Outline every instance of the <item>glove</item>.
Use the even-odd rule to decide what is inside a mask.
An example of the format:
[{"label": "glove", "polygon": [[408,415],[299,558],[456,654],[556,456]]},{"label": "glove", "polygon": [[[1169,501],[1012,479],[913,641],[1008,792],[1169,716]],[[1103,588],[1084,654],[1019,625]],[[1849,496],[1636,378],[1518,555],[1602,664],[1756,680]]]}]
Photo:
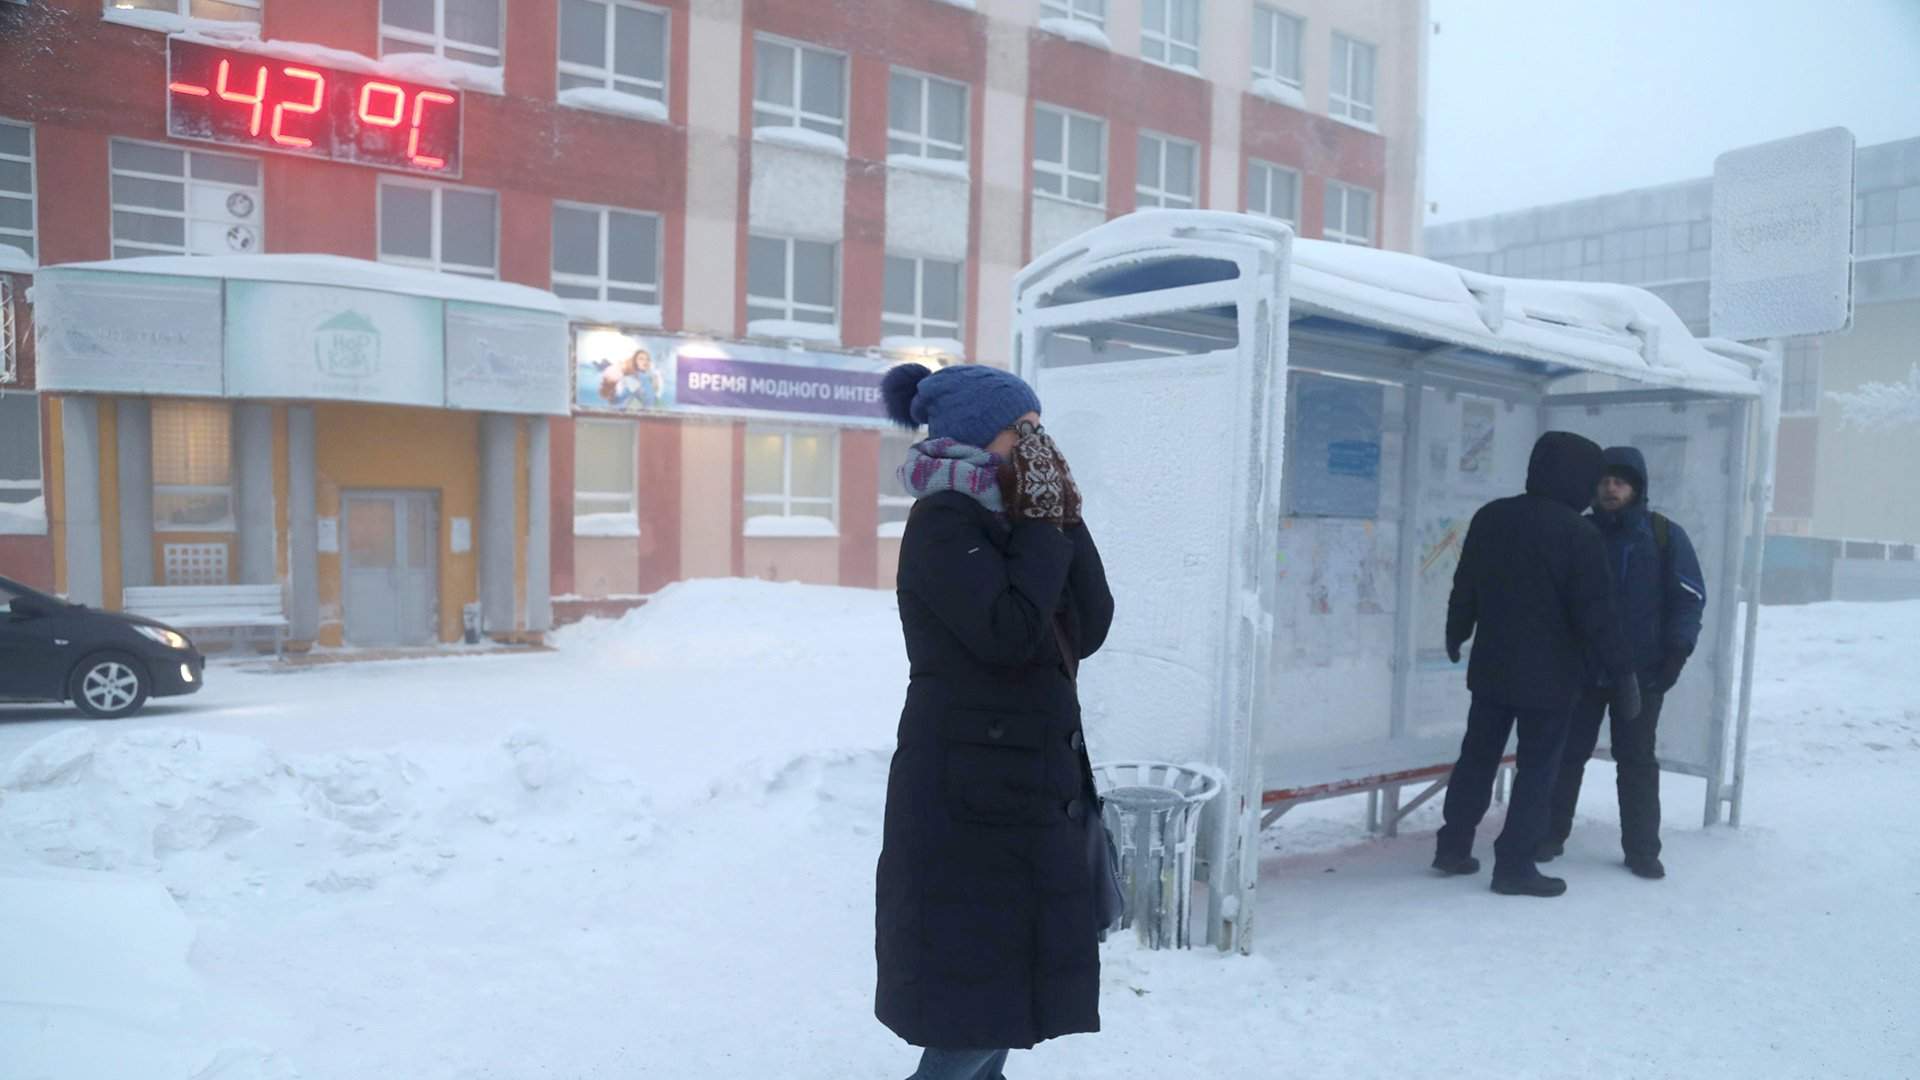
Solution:
[{"label": "glove", "polygon": [[1615,720],[1624,723],[1631,722],[1640,716],[1643,707],[1642,696],[1637,676],[1629,675],[1617,684],[1612,705],[1612,713]]},{"label": "glove", "polygon": [[1689,658],[1686,653],[1669,653],[1665,657],[1658,674],[1655,686],[1657,692],[1665,694],[1675,686]]},{"label": "glove", "polygon": [[1450,661],[1455,664],[1459,663],[1461,659],[1463,642],[1449,640],[1446,645],[1446,653]]},{"label": "glove", "polygon": [[1081,497],[1064,457],[1051,439],[1038,424],[1027,421],[1018,426],[1019,439],[1012,452],[1005,500],[1008,513],[1013,519],[1043,521],[1064,529],[1081,523]]}]

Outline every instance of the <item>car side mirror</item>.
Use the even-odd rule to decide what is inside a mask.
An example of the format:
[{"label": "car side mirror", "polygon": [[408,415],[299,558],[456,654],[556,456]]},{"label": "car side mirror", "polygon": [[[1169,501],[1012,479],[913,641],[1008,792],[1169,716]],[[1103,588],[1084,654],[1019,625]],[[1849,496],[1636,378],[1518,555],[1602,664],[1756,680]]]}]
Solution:
[{"label": "car side mirror", "polygon": [[10,616],[13,620],[20,621],[44,617],[50,614],[45,607],[33,600],[23,597],[17,597],[9,604]]}]

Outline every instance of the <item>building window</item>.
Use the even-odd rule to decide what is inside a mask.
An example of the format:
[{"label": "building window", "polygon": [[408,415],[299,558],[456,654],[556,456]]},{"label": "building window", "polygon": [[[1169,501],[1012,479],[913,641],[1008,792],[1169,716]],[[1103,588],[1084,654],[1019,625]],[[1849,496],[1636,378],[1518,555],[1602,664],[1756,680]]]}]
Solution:
[{"label": "building window", "polygon": [[1298,89],[1303,86],[1301,48],[1305,22],[1298,17],[1263,5],[1256,5],[1254,13],[1254,73],[1256,77],[1269,78]]},{"label": "building window", "polygon": [[629,421],[579,420],[575,424],[574,509],[576,534],[621,536],[637,533],[637,424]]},{"label": "building window", "polygon": [[920,438],[917,433],[894,430],[882,434],[878,463],[878,482],[879,500],[878,515],[879,531],[882,536],[899,536],[916,500],[908,491],[899,475],[901,467],[907,462],[911,449]]},{"label": "building window", "polygon": [[1106,0],[1041,0],[1040,11],[1043,18],[1060,18],[1083,22],[1104,29],[1106,18]]},{"label": "building window", "polygon": [[497,196],[491,192],[382,179],[379,189],[379,254],[382,261],[481,278],[497,278]]},{"label": "building window", "polygon": [[1138,170],[1136,197],[1138,207],[1193,208],[1196,204],[1198,149],[1196,144],[1153,133],[1142,132],[1138,138]]},{"label": "building window", "polygon": [[381,0],[381,55],[404,53],[428,53],[484,67],[499,67],[502,63],[503,0]]},{"label": "building window", "polygon": [[45,508],[43,500],[41,438],[38,396],[32,393],[0,392],[0,534],[27,532],[39,533],[45,530]]},{"label": "building window", "polygon": [[888,153],[964,162],[967,157],[966,137],[968,92],[965,85],[938,78],[895,69],[890,78]]},{"label": "building window", "polygon": [[660,220],[657,215],[610,208],[556,204],[553,211],[552,238],[552,291],[561,297],[659,306],[659,252]]},{"label": "building window", "polygon": [[1284,221],[1297,226],[1299,221],[1300,174],[1294,170],[1253,159],[1249,164],[1247,187],[1247,210],[1252,213]]},{"label": "building window", "polygon": [[1782,415],[1809,416],[1818,415],[1820,403],[1821,340],[1818,336],[1791,338],[1785,342],[1781,406]]},{"label": "building window", "polygon": [[917,257],[888,255],[885,260],[882,331],[885,336],[959,340],[960,334],[961,263]]},{"label": "building window", "polygon": [[111,143],[112,255],[119,258],[166,254],[214,255],[256,252],[264,246],[264,204],[258,159],[115,139]]},{"label": "building window", "polygon": [[838,449],[836,432],[828,430],[749,427],[745,438],[744,483],[747,535],[834,535],[837,519]]},{"label": "building window", "polygon": [[31,258],[37,258],[35,227],[35,180],[33,162],[33,129],[26,125],[0,120],[0,243],[20,248]]},{"label": "building window", "polygon": [[181,15],[199,19],[251,22],[261,22],[261,0],[107,0],[106,8],[118,10],[142,10]]},{"label": "building window", "polygon": [[624,0],[561,0],[559,40],[558,89],[606,88],[663,103],[666,99],[668,12]]},{"label": "building window", "polygon": [[176,532],[234,532],[230,430],[230,409],[224,404],[176,401],[155,401],[151,410],[153,505],[156,530]]},{"label": "building window", "polygon": [[1332,77],[1329,98],[1331,115],[1369,126],[1375,123],[1375,88],[1376,48],[1336,32],[1333,36],[1333,54]]},{"label": "building window", "polygon": [[828,328],[838,327],[838,244],[751,234],[749,238],[747,311],[750,332],[781,335],[789,328],[778,324],[806,324]]},{"label": "building window", "polygon": [[1036,110],[1034,184],[1036,192],[1091,206],[1105,207],[1106,124],[1104,120],[1047,106],[1038,106]]},{"label": "building window", "polygon": [[755,39],[754,128],[798,128],[844,139],[846,110],[846,59],[842,54],[799,44],[763,37]]},{"label": "building window", "polygon": [[1326,186],[1323,238],[1356,245],[1375,246],[1374,216],[1374,196],[1371,191],[1329,181]]},{"label": "building window", "polygon": [[1198,70],[1200,54],[1200,0],[1143,0],[1142,56],[1147,60],[1180,69]]}]

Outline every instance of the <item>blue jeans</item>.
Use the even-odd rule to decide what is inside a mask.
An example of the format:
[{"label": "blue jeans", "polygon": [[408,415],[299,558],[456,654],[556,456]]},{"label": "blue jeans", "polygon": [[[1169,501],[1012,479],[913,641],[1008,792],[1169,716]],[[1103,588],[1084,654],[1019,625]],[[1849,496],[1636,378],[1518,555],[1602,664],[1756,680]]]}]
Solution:
[{"label": "blue jeans", "polygon": [[924,1051],[919,1067],[909,1080],[1006,1080],[1002,1068],[1009,1054],[1009,1050],[953,1050],[929,1048]]}]

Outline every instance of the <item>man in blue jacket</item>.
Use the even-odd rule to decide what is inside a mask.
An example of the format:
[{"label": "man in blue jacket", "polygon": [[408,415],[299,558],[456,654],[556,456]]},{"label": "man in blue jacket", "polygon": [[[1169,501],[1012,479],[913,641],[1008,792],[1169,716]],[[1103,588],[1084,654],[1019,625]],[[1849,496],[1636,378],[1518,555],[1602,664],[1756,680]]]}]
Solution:
[{"label": "man in blue jacket", "polygon": [[[1641,694],[1639,715],[1625,717],[1615,708],[1610,722],[1625,864],[1639,877],[1657,880],[1666,874],[1660,859],[1660,775],[1655,753],[1656,729],[1666,694],[1676,683],[1698,640],[1705,603],[1705,588],[1698,558],[1685,530],[1648,508],[1648,471],[1640,450],[1617,446],[1604,451],[1606,469],[1590,517],[1606,541],[1615,607],[1629,646]],[[1553,798],[1551,832],[1540,848],[1538,859],[1547,862],[1563,853],[1572,825],[1586,763],[1596,747],[1601,722],[1616,694],[1612,681],[1603,672],[1576,705]]]}]

